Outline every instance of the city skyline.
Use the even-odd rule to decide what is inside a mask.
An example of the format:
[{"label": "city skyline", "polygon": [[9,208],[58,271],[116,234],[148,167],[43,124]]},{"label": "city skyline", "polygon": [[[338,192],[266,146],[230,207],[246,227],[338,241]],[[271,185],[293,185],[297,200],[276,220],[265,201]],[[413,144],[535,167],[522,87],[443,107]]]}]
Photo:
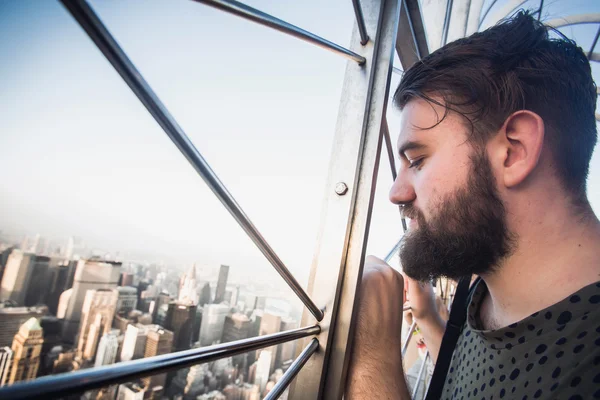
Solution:
[{"label": "city skyline", "polygon": [[[197,268],[194,264],[182,277],[165,274],[163,267],[143,266],[95,258],[74,260],[64,254],[42,255],[35,252],[42,238],[37,236],[31,241],[27,239],[12,247],[0,240],[0,336],[3,340],[0,347],[0,386],[52,374],[90,368],[235,340],[292,329],[298,326],[300,315],[289,301],[286,305],[272,293],[266,296],[253,292],[250,285],[232,283],[229,279],[230,267],[222,264],[210,283],[197,280]],[[268,363],[256,361],[260,353],[252,352],[179,370],[176,375],[169,373],[146,377],[141,380],[86,392],[81,398],[98,400],[175,398],[180,394],[186,399],[202,398],[223,400],[256,399],[268,392],[291,364],[295,355],[295,342],[267,348]],[[39,294],[36,305],[24,305],[39,279],[55,282],[63,289],[55,311],[50,312],[45,304],[56,297],[55,288]],[[52,248],[44,244],[42,254]],[[174,288],[166,295],[164,288]],[[64,253],[72,251],[70,243]]]}]

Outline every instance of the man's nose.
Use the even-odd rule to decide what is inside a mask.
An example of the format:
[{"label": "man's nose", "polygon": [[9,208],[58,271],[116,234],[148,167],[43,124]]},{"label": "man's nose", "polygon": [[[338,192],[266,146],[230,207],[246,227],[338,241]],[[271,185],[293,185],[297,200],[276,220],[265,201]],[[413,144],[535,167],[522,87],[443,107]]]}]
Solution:
[{"label": "man's nose", "polygon": [[389,197],[390,201],[394,204],[398,205],[411,203],[415,200],[416,196],[414,188],[407,178],[405,173],[401,169],[398,173],[397,177],[392,186],[390,190]]}]

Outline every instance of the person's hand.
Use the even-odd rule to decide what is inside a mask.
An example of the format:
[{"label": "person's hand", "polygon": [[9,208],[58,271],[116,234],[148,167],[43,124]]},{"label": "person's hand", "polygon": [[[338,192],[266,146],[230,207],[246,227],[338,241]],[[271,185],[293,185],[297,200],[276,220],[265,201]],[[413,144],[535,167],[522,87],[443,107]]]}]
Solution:
[{"label": "person's hand", "polygon": [[407,275],[403,273],[404,282],[405,282],[406,297],[409,305],[410,305],[412,314],[417,321],[429,319],[437,315],[437,307],[435,299],[435,295],[433,287],[431,283],[423,283],[410,278]]},{"label": "person's hand", "polygon": [[[390,350],[395,348],[399,350],[401,346],[401,333],[403,314],[404,292],[404,284],[402,275],[379,258],[372,256],[368,256],[365,261],[360,290],[360,297],[355,338],[355,348],[359,353],[366,352],[390,356]],[[397,359],[400,361],[400,354]]]}]

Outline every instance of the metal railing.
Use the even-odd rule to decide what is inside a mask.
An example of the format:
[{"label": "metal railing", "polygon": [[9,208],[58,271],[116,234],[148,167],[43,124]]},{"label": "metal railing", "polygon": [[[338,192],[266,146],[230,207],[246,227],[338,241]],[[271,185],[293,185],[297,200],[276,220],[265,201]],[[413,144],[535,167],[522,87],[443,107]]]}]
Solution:
[{"label": "metal railing", "polygon": [[338,183],[346,184],[348,194],[330,193],[325,202],[326,213],[320,235],[320,245],[327,249],[318,254],[312,267],[308,293],[301,286],[236,201],[85,0],[60,0],[120,75],[219,200],[304,304],[310,315],[304,314],[304,328],[222,344],[41,378],[0,388],[0,399],[33,398],[44,392],[44,398],[55,398],[130,381],[139,378],[315,335],[266,397],[270,400],[278,398],[294,379],[300,389],[292,393],[293,399],[342,398],[353,333],[355,295],[362,270],[381,148],[384,140],[394,179],[396,174],[392,145],[385,117],[394,50],[398,53],[405,69],[413,62],[428,54],[427,41],[418,0],[353,0],[356,23],[351,49],[347,49],[275,17],[233,0],[194,0],[298,38],[351,60],[347,66],[330,171],[328,188]]},{"label": "metal railing", "polygon": [[[4,400],[8,399],[15,400],[40,398],[41,393],[45,399],[55,399],[93,389],[97,389],[111,385],[128,382],[137,378],[178,369],[227,357],[319,334],[322,329],[318,326],[312,326],[231,342],[172,353],[104,366],[56,375],[46,376],[30,381],[15,384],[0,388],[0,398]],[[318,342],[313,341],[311,347],[303,355],[304,359],[313,354],[318,346]]]}]

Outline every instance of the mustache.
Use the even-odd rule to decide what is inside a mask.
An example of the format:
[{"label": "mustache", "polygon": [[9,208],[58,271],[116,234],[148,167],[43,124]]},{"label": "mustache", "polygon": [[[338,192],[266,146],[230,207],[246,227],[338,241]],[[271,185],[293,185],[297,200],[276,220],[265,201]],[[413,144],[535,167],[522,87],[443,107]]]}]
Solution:
[{"label": "mustache", "polygon": [[400,207],[401,212],[401,216],[404,218],[415,219],[419,219],[422,215],[421,211],[413,205],[411,204],[405,204]]}]

